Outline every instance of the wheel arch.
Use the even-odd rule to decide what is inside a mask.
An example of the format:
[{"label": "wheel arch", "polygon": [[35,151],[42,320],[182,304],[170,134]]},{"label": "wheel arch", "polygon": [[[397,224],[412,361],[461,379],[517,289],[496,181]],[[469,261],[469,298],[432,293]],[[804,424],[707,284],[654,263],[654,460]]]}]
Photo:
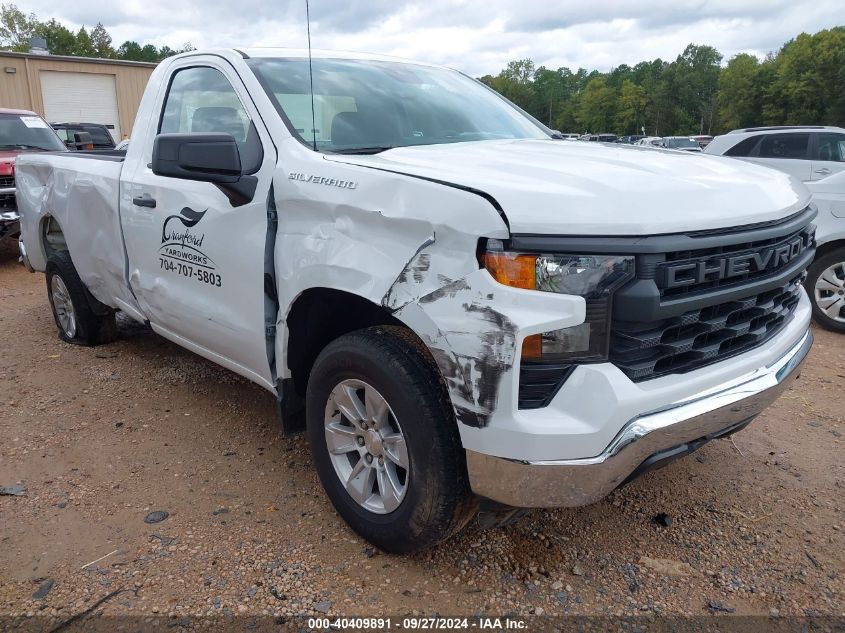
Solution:
[{"label": "wheel arch", "polygon": [[38,235],[45,262],[49,260],[52,254],[69,250],[64,232],[58,220],[52,215],[46,215],[40,219]]},{"label": "wheel arch", "polygon": [[336,338],[353,331],[376,325],[404,325],[383,307],[351,292],[325,287],[313,287],[302,292],[293,301],[286,317],[285,359],[288,371],[298,394],[304,397],[308,375],[313,364],[322,349]]},{"label": "wheel arch", "polygon": [[845,238],[841,238],[832,241],[826,242],[817,247],[815,259],[818,259],[836,250],[845,249]]}]

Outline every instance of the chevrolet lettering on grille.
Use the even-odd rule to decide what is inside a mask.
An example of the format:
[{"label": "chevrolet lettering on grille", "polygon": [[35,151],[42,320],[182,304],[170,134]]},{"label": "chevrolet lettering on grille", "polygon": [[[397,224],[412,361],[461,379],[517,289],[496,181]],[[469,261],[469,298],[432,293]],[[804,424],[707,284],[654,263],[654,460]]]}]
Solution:
[{"label": "chevrolet lettering on grille", "polygon": [[722,256],[718,256],[661,266],[657,281],[661,288],[670,289],[729,279],[767,271],[774,271],[787,265],[813,244],[811,235],[804,234],[793,237],[789,241],[756,250]]}]

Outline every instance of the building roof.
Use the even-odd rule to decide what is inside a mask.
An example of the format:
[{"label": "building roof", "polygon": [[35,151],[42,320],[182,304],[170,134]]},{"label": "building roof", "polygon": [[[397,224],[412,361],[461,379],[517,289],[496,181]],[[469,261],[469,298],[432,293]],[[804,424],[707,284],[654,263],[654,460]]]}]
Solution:
[{"label": "building roof", "polygon": [[39,60],[58,61],[62,61],[78,63],[92,63],[153,68],[158,64],[154,63],[104,58],[95,58],[76,56],[22,53],[7,51],[0,51],[0,57],[25,58]]},{"label": "building roof", "polygon": [[18,109],[0,108],[0,114],[25,115],[34,116],[38,116],[36,113],[28,110]]}]

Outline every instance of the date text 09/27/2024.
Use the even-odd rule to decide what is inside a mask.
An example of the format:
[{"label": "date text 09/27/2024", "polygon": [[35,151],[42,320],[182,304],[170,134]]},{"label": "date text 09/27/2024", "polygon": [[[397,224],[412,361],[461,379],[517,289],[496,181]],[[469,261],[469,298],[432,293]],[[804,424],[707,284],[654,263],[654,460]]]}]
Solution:
[{"label": "date text 09/27/2024", "polygon": [[330,629],[343,631],[348,630],[378,630],[382,631],[392,629],[403,630],[467,630],[471,629],[488,630],[526,630],[528,626],[527,620],[516,618],[481,617],[477,618],[455,617],[405,617],[400,620],[387,617],[323,617],[323,618],[308,618],[308,628],[316,630]]}]

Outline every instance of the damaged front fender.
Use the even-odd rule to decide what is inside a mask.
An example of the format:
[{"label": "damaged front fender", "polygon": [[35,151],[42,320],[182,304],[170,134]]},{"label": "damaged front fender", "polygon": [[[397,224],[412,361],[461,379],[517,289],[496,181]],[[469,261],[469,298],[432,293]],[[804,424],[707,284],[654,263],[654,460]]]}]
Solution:
[{"label": "damaged front fender", "polygon": [[582,298],[507,287],[496,282],[486,270],[478,270],[463,278],[445,285],[396,311],[395,315],[415,331],[428,346],[448,387],[457,419],[463,426],[483,429],[498,418],[509,423],[517,405],[518,393],[518,360],[524,338],[530,335],[580,324],[585,319],[585,303]]}]

